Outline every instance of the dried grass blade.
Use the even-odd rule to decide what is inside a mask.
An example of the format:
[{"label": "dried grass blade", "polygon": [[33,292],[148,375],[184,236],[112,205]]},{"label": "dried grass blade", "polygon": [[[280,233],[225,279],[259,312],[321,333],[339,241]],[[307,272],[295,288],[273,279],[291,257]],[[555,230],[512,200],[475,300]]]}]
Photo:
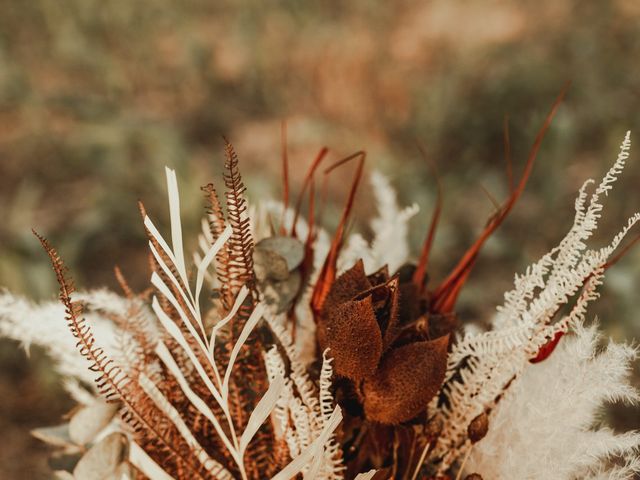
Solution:
[{"label": "dried grass blade", "polygon": [[232,479],[231,474],[221,464],[210,457],[194,436],[178,411],[158,388],[152,380],[143,373],[138,377],[138,384],[153,401],[156,405],[171,421],[187,444],[194,452],[198,460],[207,472],[214,474],[218,479]]},{"label": "dried grass blade", "polygon": [[160,342],[156,348],[156,353],[160,359],[165,365],[169,371],[174,377],[185,395],[196,409],[206,417],[213,425],[218,435],[226,447],[233,456],[236,450],[224,431],[218,419],[208,405],[193,391],[173,357],[164,343]]},{"label": "dried grass blade", "polygon": [[176,261],[176,266],[186,284],[187,279],[186,268],[183,249],[181,221],[180,218],[180,202],[176,175],[174,170],[165,167],[167,182],[170,212],[171,232],[172,237],[173,251]]},{"label": "dried grass blade", "polygon": [[156,297],[154,297],[152,303],[152,307],[162,325],[165,329],[172,337],[183,349],[193,364],[196,370],[207,387],[223,409],[225,408],[226,403],[223,399],[220,392],[217,390],[193,351],[190,347],[183,334],[177,326],[167,315],[162,309]]},{"label": "dried grass blade", "polygon": [[[336,406],[329,420],[316,440],[303,451],[300,455],[295,458],[270,480],[289,480],[294,477],[309,464],[312,459],[323,455],[325,443],[331,434],[335,431],[342,419],[342,413],[339,406]],[[306,476],[305,480],[309,480]]]},{"label": "dried grass blade", "polygon": [[222,395],[224,399],[228,399],[230,377],[236,359],[241,349],[251,332],[263,315],[265,311],[265,308],[263,304],[257,304],[244,326],[232,350],[226,370],[222,388]]},{"label": "dried grass blade", "polygon": [[284,378],[280,376],[275,378],[270,384],[267,391],[260,400],[251,414],[240,440],[240,446],[241,454],[243,454],[253,437],[264,422],[274,409],[285,385]]}]

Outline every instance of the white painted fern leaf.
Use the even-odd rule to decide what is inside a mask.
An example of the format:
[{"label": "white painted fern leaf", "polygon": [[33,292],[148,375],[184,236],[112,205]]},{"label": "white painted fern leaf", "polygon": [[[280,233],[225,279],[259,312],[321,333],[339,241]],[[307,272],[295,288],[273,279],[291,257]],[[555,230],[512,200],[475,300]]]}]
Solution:
[{"label": "white painted fern leaf", "polygon": [[[482,334],[468,335],[456,344],[449,355],[446,379],[443,389],[445,401],[437,413],[445,428],[433,454],[437,458],[443,458],[442,470],[446,469],[470,448],[471,443],[467,438],[467,427],[474,418],[484,412],[491,412],[507,387],[517,380],[535,358],[573,327],[583,321],[587,304],[598,297],[597,287],[601,284],[607,261],[632,226],[640,220],[640,214],[636,213],[606,247],[598,249],[587,249],[586,242],[596,228],[602,207],[600,197],[608,192],[624,166],[630,146],[630,133],[626,134],[617,160],[591,196],[588,205],[586,188],[592,181],[585,183],[576,201],[576,214],[573,226],[561,243],[515,279],[515,288],[505,294],[505,305],[499,307],[493,330]],[[570,313],[555,321],[556,314],[565,305],[570,306]]]},{"label": "white painted fern leaf", "polygon": [[377,210],[377,216],[371,220],[371,230],[375,234],[370,244],[358,233],[350,235],[346,243],[345,249],[341,252],[338,262],[338,270],[343,271],[349,268],[359,260],[363,260],[366,271],[373,272],[386,265],[392,273],[408,261],[410,251],[408,242],[409,220],[419,212],[417,204],[402,208],[398,204],[397,195],[386,176],[377,171],[373,171],[370,178],[373,193],[375,197]]}]

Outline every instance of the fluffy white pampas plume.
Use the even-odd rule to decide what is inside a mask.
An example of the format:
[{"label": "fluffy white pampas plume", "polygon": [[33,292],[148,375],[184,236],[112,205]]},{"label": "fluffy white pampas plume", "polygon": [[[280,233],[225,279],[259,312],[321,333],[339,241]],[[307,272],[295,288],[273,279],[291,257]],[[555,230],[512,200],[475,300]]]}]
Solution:
[{"label": "fluffy white pampas plume", "polygon": [[601,423],[601,415],[604,405],[609,402],[638,402],[640,395],[629,384],[630,369],[638,351],[632,347],[611,342],[599,352],[600,339],[595,325],[588,328],[577,326],[575,334],[563,340],[552,356],[544,362],[532,365],[510,389],[492,417],[490,428],[486,437],[473,447],[466,469],[467,473],[476,472],[486,478],[495,480],[520,479],[548,479],[561,480],[594,479],[632,479],[640,470],[637,452],[640,447],[640,433],[633,432],[617,434]]}]

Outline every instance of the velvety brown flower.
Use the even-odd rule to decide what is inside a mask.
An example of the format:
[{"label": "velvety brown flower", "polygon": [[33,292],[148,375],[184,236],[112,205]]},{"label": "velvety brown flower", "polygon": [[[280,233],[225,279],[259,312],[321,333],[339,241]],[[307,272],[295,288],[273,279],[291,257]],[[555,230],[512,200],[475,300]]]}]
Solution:
[{"label": "velvety brown flower", "polygon": [[[318,340],[322,349],[329,348],[334,361],[335,374],[353,382],[367,419],[386,424],[398,424],[412,419],[425,409],[428,403],[438,391],[444,379],[449,338],[447,334],[435,339],[429,338],[428,321],[417,322],[409,312],[420,312],[418,307],[403,308],[401,275],[397,274],[390,278],[388,270],[384,268],[367,276],[362,261],[358,261],[354,266],[336,279],[327,296],[318,321]],[[405,303],[416,302],[416,298],[408,296]],[[420,325],[428,327],[420,329]]]}]

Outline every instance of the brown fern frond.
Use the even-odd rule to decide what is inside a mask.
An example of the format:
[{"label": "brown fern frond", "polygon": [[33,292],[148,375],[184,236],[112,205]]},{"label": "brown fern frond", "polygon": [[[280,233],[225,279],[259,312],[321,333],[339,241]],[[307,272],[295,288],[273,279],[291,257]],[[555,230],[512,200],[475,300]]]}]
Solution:
[{"label": "brown fern frond", "polygon": [[[253,252],[254,244],[247,211],[248,207],[244,195],[246,188],[240,175],[237,155],[232,145],[225,138],[225,172],[223,176],[226,188],[225,196],[228,222],[232,228],[232,233],[227,243],[227,274],[225,290],[225,301],[230,309],[240,288],[245,285],[251,293],[230,326],[231,341],[237,338],[251,312],[258,297],[253,268]],[[263,350],[259,332],[253,331],[243,346],[234,366],[230,387],[232,394],[230,398],[230,407],[235,421],[243,425],[268,387],[268,381],[262,356],[256,353]],[[254,440],[249,445],[244,459],[248,477],[259,480],[264,473],[259,470],[261,466],[268,465],[268,461],[261,450],[260,444],[272,445],[275,441],[272,426],[268,423],[261,427]]]},{"label": "brown fern frond", "polygon": [[[148,318],[143,309],[143,302],[145,293],[138,295],[133,291],[120,268],[116,265],[114,268],[114,273],[119,284],[129,302],[129,306],[125,315],[111,315],[107,312],[103,312],[119,326],[118,333],[121,351],[127,354],[128,366],[134,369],[152,362],[156,343],[154,334]],[[131,337],[133,344],[128,340],[127,337]]]},{"label": "brown fern frond", "polygon": [[241,177],[238,166],[238,157],[232,145],[225,139],[225,167],[226,171],[223,176],[226,188],[225,192],[227,212],[227,219],[233,230],[231,237],[228,242],[229,257],[229,282],[230,294],[235,295],[242,286],[246,285],[257,300],[257,294],[253,269],[253,251],[254,243],[251,232],[247,209],[247,203],[244,195],[246,188]]},{"label": "brown fern frond", "polygon": [[91,329],[83,317],[81,304],[72,300],[71,296],[75,290],[73,283],[68,277],[68,271],[57,252],[46,239],[34,230],[33,232],[50,258],[60,289],[59,299],[65,307],[67,324],[72,334],[78,341],[77,347],[81,355],[89,361],[89,369],[99,375],[95,380],[99,392],[109,402],[119,401],[124,406],[121,414],[125,422],[132,426],[138,441],[144,444],[150,442],[158,444],[161,448],[148,450],[152,457],[161,451],[166,451],[174,460],[178,470],[186,472],[181,478],[198,478],[205,480],[209,478],[196,462],[193,452],[185,450],[185,445],[176,429],[170,425],[162,425],[163,415],[130,377],[107,356],[103,348],[97,346]]},{"label": "brown fern frond", "polygon": [[[225,228],[225,217],[219,197],[213,184],[210,183],[200,188],[205,193],[206,211],[208,218],[209,229],[214,243],[222,234]],[[226,242],[216,256],[215,268],[217,277],[220,283],[220,297],[224,310],[227,311],[233,306],[233,296],[230,290],[230,273],[229,269],[230,263],[230,256],[229,247]]]}]

